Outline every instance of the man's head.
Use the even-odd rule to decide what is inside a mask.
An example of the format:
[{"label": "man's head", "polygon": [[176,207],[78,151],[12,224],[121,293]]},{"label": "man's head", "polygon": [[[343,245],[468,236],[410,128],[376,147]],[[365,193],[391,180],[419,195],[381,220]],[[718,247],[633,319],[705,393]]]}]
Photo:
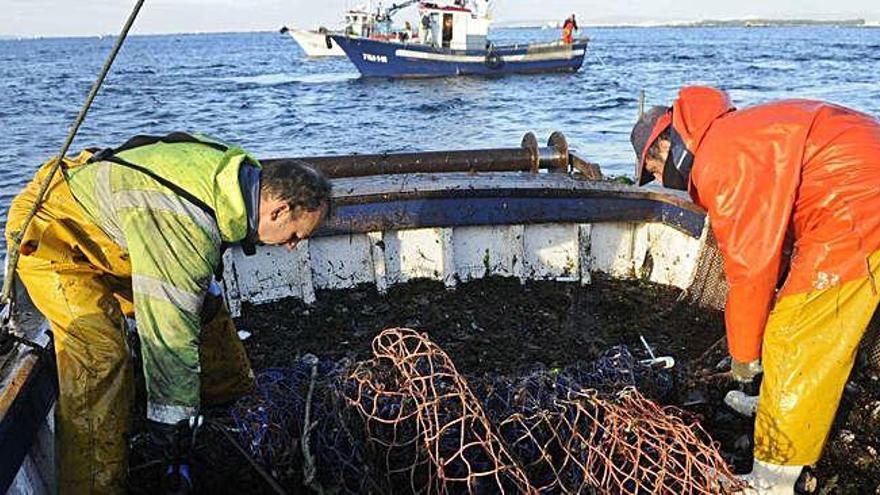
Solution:
[{"label": "man's head", "polygon": [[270,163],[262,166],[260,194],[259,219],[257,230],[257,239],[260,243],[272,245],[285,245],[292,250],[299,241],[308,237],[315,231],[330,210],[331,198],[331,184],[319,171],[304,163],[300,162]]},{"label": "man's head", "polygon": [[666,185],[663,179],[671,148],[670,129],[672,119],[670,107],[654,106],[642,115],[634,127],[631,134],[631,142],[637,157],[636,168],[636,182],[640,187],[654,180]]}]

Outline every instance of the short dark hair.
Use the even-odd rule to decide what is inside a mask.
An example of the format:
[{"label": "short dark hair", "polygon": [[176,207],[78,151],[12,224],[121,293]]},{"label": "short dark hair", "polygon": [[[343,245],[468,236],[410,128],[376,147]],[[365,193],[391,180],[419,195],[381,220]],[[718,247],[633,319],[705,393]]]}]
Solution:
[{"label": "short dark hair", "polygon": [[262,165],[261,182],[261,192],[282,200],[286,202],[291,210],[317,211],[325,206],[331,208],[332,192],[332,186],[329,180],[319,170],[304,162],[297,160],[283,160],[285,161],[269,162]]},{"label": "short dark hair", "polygon": [[669,127],[668,127],[662,131],[648,149],[646,157],[653,159],[660,159],[660,141],[665,140],[670,141],[670,134]]}]

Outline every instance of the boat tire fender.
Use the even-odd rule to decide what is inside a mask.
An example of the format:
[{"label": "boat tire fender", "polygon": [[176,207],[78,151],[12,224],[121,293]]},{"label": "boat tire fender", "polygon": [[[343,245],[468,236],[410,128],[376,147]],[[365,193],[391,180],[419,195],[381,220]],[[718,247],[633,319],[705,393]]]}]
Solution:
[{"label": "boat tire fender", "polygon": [[485,60],[485,64],[489,69],[496,70],[501,68],[504,64],[504,60],[501,55],[494,51],[489,51],[486,56]]},{"label": "boat tire fender", "polygon": [[327,49],[332,49],[333,47],[333,42],[331,37],[329,36],[325,36],[325,42]]}]

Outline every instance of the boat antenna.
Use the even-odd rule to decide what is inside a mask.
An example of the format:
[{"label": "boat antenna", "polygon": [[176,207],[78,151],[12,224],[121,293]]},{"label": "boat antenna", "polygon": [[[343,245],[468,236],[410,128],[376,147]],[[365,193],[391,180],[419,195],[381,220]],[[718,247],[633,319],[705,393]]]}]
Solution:
[{"label": "boat antenna", "polygon": [[639,118],[640,118],[644,115],[645,103],[645,90],[641,88],[640,92],[639,105]]},{"label": "boat antenna", "polygon": [[15,271],[20,255],[21,241],[27,229],[40,207],[53,178],[60,167],[103,82],[106,77],[134,22],[145,0],[137,0],[97,79],[91,88],[86,100],[69,131],[67,136],[55,161],[43,182],[31,208],[24,220],[19,231],[12,235],[12,244],[9,248],[8,257],[0,302],[5,305],[0,316],[0,354],[4,354],[10,350],[14,341],[32,345],[34,344],[10,332],[14,324],[14,285]]}]

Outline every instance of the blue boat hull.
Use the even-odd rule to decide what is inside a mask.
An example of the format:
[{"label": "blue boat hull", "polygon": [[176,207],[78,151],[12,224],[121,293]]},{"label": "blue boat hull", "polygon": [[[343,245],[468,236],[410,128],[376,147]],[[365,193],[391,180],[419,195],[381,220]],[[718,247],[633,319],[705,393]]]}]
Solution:
[{"label": "blue boat hull", "polygon": [[364,77],[412,78],[419,77],[439,77],[463,75],[489,76],[517,73],[574,72],[582,66],[588,42],[585,38],[569,45],[553,43],[496,47],[490,50],[456,50],[440,49],[418,44],[410,44],[333,35],[333,39],[343,50]]}]

